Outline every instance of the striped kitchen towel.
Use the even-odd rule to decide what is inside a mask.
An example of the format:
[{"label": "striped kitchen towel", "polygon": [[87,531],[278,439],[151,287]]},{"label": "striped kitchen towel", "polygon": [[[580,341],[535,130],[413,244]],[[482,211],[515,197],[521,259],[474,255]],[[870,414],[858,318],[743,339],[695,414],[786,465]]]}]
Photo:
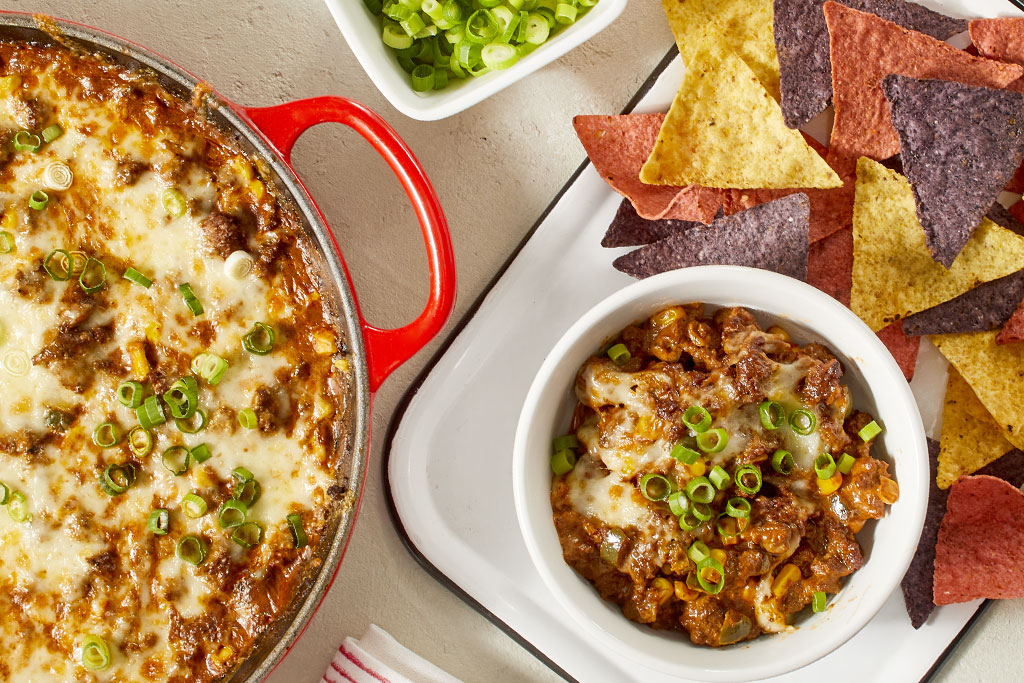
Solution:
[{"label": "striped kitchen towel", "polygon": [[387,632],[372,623],[361,639],[349,637],[344,640],[322,679],[322,683],[462,683],[460,681],[405,647]]}]

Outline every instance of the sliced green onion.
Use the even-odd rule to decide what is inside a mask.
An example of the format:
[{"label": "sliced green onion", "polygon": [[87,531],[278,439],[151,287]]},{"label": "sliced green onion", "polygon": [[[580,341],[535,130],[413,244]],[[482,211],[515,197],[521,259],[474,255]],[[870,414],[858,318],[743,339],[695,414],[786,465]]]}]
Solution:
[{"label": "sliced green onion", "polygon": [[133,454],[140,458],[149,454],[153,446],[153,438],[150,432],[140,426],[135,426],[128,432],[127,439],[128,445]]},{"label": "sliced green onion", "polygon": [[145,398],[142,403],[136,410],[136,415],[142,428],[148,430],[166,422],[166,417],[161,402],[154,394]]},{"label": "sliced green onion", "polygon": [[204,541],[198,537],[193,535],[185,535],[178,543],[176,547],[176,556],[181,560],[192,565],[199,565],[206,559],[207,551]]},{"label": "sliced green onion", "polygon": [[703,558],[710,556],[710,549],[703,541],[697,540],[692,543],[687,550],[687,557],[695,563],[699,563]]},{"label": "sliced green onion", "polygon": [[170,515],[168,510],[160,508],[152,511],[149,516],[147,522],[147,530],[155,535],[168,535],[170,528]]},{"label": "sliced green onion", "polygon": [[247,508],[252,508],[260,498],[262,493],[262,488],[258,481],[254,479],[237,484],[233,494],[233,498],[240,501],[245,504]]},{"label": "sliced green onion", "polygon": [[716,489],[722,490],[730,484],[731,478],[727,471],[719,465],[715,465],[712,469],[708,476],[709,479]]},{"label": "sliced green onion", "polygon": [[707,503],[694,502],[691,507],[690,512],[701,522],[710,520],[714,514],[710,507]]},{"label": "sliced green onion", "polygon": [[654,473],[649,473],[640,478],[639,487],[642,495],[649,500],[654,501],[660,501],[665,499],[673,490],[673,485],[671,481],[663,475]]},{"label": "sliced green onion", "polygon": [[580,446],[577,437],[573,434],[569,434],[556,437],[552,443],[552,452],[557,452],[564,449],[577,450]]},{"label": "sliced green onion", "polygon": [[812,433],[816,429],[817,420],[815,416],[811,411],[804,409],[797,409],[790,414],[789,419],[791,430],[797,434],[806,436]]},{"label": "sliced green onion", "polygon": [[251,549],[260,543],[263,537],[263,530],[262,526],[254,522],[246,522],[235,528],[230,538],[236,543],[246,549]]},{"label": "sliced green onion", "polygon": [[208,460],[212,457],[212,453],[209,447],[206,443],[202,443],[190,449],[190,457],[191,461],[200,464]]},{"label": "sliced green onion", "polygon": [[727,502],[725,512],[729,516],[737,518],[749,518],[751,513],[751,504],[748,499],[740,497],[734,497]]},{"label": "sliced green onion", "polygon": [[559,23],[566,24],[570,24],[574,23],[577,17],[578,10],[574,4],[566,3],[559,3],[556,8],[555,18]]},{"label": "sliced green onion", "polygon": [[[71,275],[71,256],[68,251],[61,249],[57,249],[50,252],[43,261],[43,268],[54,281],[66,281],[70,279]],[[59,260],[55,263],[54,261],[55,257]]]},{"label": "sliced green onion", "polygon": [[187,375],[175,381],[168,390],[162,396],[170,411],[172,417],[180,419],[188,419],[195,413],[198,407],[198,384],[194,377]]},{"label": "sliced green onion", "polygon": [[858,435],[865,443],[882,433],[882,429],[876,421],[872,420],[859,431],[858,430]]},{"label": "sliced green onion", "polygon": [[187,418],[174,418],[175,424],[179,431],[186,434],[194,434],[204,429],[208,422],[208,413],[202,408],[197,408],[191,417]]},{"label": "sliced green onion", "polygon": [[689,510],[688,510],[678,517],[678,523],[680,528],[685,531],[692,531],[701,525],[701,521]]},{"label": "sliced green onion", "polygon": [[776,430],[786,422],[786,413],[784,407],[778,402],[765,400],[761,403],[759,407],[760,420],[763,427],[769,430]]},{"label": "sliced green onion", "polygon": [[130,463],[108,464],[100,476],[100,487],[106,495],[114,496],[122,494],[130,488],[135,482],[136,478],[136,474],[134,466]]},{"label": "sliced green onion", "polygon": [[706,409],[698,405],[687,407],[683,414],[682,420],[685,425],[694,432],[699,433],[704,433],[709,429],[712,423],[712,419],[710,414]]},{"label": "sliced green onion", "polygon": [[95,635],[87,635],[83,640],[81,648],[81,661],[84,668],[91,671],[97,671],[105,669],[109,666],[111,660],[109,646],[103,638]]},{"label": "sliced green onion", "polygon": [[618,343],[609,348],[607,352],[608,357],[617,365],[622,365],[630,360],[631,355],[624,343]]},{"label": "sliced green onion", "polygon": [[216,355],[209,353],[202,353],[194,357],[190,367],[194,373],[203,378],[212,386],[217,385],[223,377],[229,366],[228,361]]},{"label": "sliced green onion", "polygon": [[831,453],[823,452],[816,457],[814,461],[814,469],[819,479],[829,479],[835,474],[837,467],[836,463]]},{"label": "sliced green onion", "polygon": [[294,544],[296,548],[300,548],[305,547],[308,543],[308,539],[304,529],[301,515],[294,513],[286,515],[286,519],[291,531]]},{"label": "sliced green onion", "polygon": [[64,131],[62,127],[58,124],[51,124],[51,125],[43,129],[41,135],[43,142],[49,143],[63,135]]},{"label": "sliced green onion", "polygon": [[690,465],[696,462],[700,458],[700,454],[697,451],[690,448],[681,443],[674,446],[671,452],[671,457],[684,464]]},{"label": "sliced green onion", "polygon": [[669,508],[673,515],[678,517],[684,514],[690,507],[690,501],[686,496],[684,491],[674,491],[666,498]]},{"label": "sliced green onion", "polygon": [[229,277],[236,280],[242,280],[252,271],[254,264],[254,259],[247,251],[241,250],[237,250],[229,254],[224,264],[224,272]]},{"label": "sliced green onion", "polygon": [[433,66],[425,64],[420,64],[415,67],[411,73],[411,81],[413,90],[419,92],[426,92],[434,89],[435,77],[435,70]]},{"label": "sliced green onion", "polygon": [[825,611],[828,601],[828,595],[823,591],[816,591],[813,596],[812,603],[812,611],[815,613],[820,613]]},{"label": "sliced green onion", "polygon": [[253,481],[255,478],[253,473],[245,467],[240,466],[233,469],[231,475],[233,479],[240,483],[244,483],[249,481]]},{"label": "sliced green onion", "polygon": [[0,254],[8,254],[15,250],[15,241],[13,235],[8,231],[0,231]]},{"label": "sliced green onion", "polygon": [[8,486],[0,481],[0,505],[5,505],[8,503],[10,495],[10,490]]},{"label": "sliced green onion", "polygon": [[700,476],[692,479],[686,484],[686,494],[693,502],[704,503],[706,504],[711,503],[715,496],[715,489],[706,476]]},{"label": "sliced green onion", "polygon": [[37,190],[30,195],[28,203],[29,207],[34,210],[42,210],[46,208],[50,199],[48,194],[42,190]]},{"label": "sliced green onion", "polygon": [[32,516],[28,508],[28,502],[26,497],[21,491],[14,491],[10,496],[7,505],[8,513],[12,520],[19,523],[31,521]]},{"label": "sliced green onion", "polygon": [[14,136],[12,143],[13,148],[19,152],[25,151],[34,152],[38,151],[43,142],[40,137],[26,130],[20,130]]},{"label": "sliced green onion", "polygon": [[123,274],[123,278],[143,287],[148,289],[152,284],[152,280],[147,277],[133,267],[128,267]]},{"label": "sliced green onion", "polygon": [[93,443],[102,448],[110,448],[116,446],[120,441],[120,435],[117,427],[113,422],[107,421],[97,426],[94,430],[92,437]]},{"label": "sliced green onion", "polygon": [[267,355],[274,349],[275,333],[271,327],[262,322],[256,322],[253,327],[243,338],[242,345],[245,350],[256,355]]},{"label": "sliced green onion", "polygon": [[63,191],[69,189],[74,181],[74,175],[71,169],[66,163],[55,161],[47,165],[44,170],[43,177],[43,183],[47,188],[57,191]]},{"label": "sliced green onion", "polygon": [[203,306],[192,290],[190,283],[183,283],[178,286],[179,291],[182,295],[185,304],[194,316],[202,315],[204,311]]},{"label": "sliced green onion", "polygon": [[499,70],[506,69],[514,65],[519,59],[519,54],[516,48],[506,43],[491,43],[483,47],[481,53],[481,58],[484,64],[489,68],[493,70]]},{"label": "sliced green onion", "polygon": [[186,447],[179,445],[175,445],[166,449],[161,456],[161,462],[166,469],[176,476],[183,475],[188,469],[190,453]]},{"label": "sliced green onion", "polygon": [[574,451],[567,449],[563,449],[551,455],[550,463],[553,473],[557,476],[561,476],[567,473],[573,469],[577,461],[577,457]]},{"label": "sliced green onion", "polygon": [[[718,594],[723,589],[725,582],[724,568],[720,562],[712,556],[708,555],[697,563],[697,567],[696,576],[701,588],[711,595]],[[714,574],[717,574],[717,580],[714,580]]]},{"label": "sliced green onion", "polygon": [[221,507],[218,514],[218,521],[221,528],[233,528],[242,525],[245,521],[247,510],[245,504],[238,500],[230,499],[224,502]]},{"label": "sliced green onion", "polygon": [[413,46],[414,41],[413,37],[409,35],[400,27],[396,24],[392,23],[386,23],[383,25],[382,40],[387,46],[397,50],[406,49]]},{"label": "sliced green onion", "polygon": [[718,453],[725,449],[729,440],[728,434],[724,428],[715,428],[697,435],[696,439],[698,447],[703,451],[709,453]]},{"label": "sliced green onion", "polygon": [[238,421],[241,426],[246,429],[256,429],[258,425],[258,421],[255,412],[252,408],[246,408],[238,412]]},{"label": "sliced green onion", "polygon": [[734,473],[735,485],[742,493],[749,495],[756,495],[760,490],[762,486],[762,475],[759,465],[747,463],[737,468]]},{"label": "sliced green onion", "polygon": [[135,409],[142,405],[144,386],[139,382],[130,380],[121,383],[116,390],[116,396],[121,404],[131,409]]},{"label": "sliced green onion", "polygon": [[482,45],[490,43],[500,35],[501,29],[492,12],[486,9],[481,9],[472,13],[467,20],[466,25],[466,34],[465,39],[469,42]]},{"label": "sliced green onion", "polygon": [[175,188],[168,188],[163,191],[161,197],[162,205],[167,213],[173,218],[177,218],[183,216],[187,210],[187,201],[183,193],[179,190]]},{"label": "sliced green onion", "polygon": [[837,464],[837,470],[844,475],[850,473],[857,459],[846,453],[844,453],[841,457]]},{"label": "sliced green onion", "polygon": [[793,471],[795,464],[792,454],[786,450],[781,449],[775,451],[772,457],[772,468],[778,473],[784,475],[788,475]]},{"label": "sliced green onion", "polygon": [[106,272],[105,265],[100,261],[91,257],[87,259],[79,276],[79,283],[82,289],[88,293],[92,293],[98,291],[104,287],[106,283]]},{"label": "sliced green onion", "polygon": [[182,498],[180,502],[181,509],[187,517],[194,519],[201,517],[208,511],[208,503],[193,490]]},{"label": "sliced green onion", "polygon": [[538,46],[547,41],[551,31],[551,25],[543,14],[535,12],[530,12],[527,17],[526,22],[526,27],[524,33],[524,40],[526,44]]},{"label": "sliced green onion", "polygon": [[715,526],[717,533],[725,539],[734,538],[744,531],[749,523],[749,518],[745,517],[734,517],[724,512],[717,516]]}]

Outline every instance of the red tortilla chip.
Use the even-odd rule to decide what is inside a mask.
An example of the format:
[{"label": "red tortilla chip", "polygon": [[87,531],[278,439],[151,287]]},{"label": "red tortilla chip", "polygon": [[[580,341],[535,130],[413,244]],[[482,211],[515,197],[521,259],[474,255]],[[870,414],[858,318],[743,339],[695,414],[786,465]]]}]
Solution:
[{"label": "red tortilla chip", "polygon": [[946,512],[938,533],[934,571],[934,600],[937,605],[965,602],[981,598],[1024,598],[1024,493],[1002,479],[985,475],[961,477],[950,489]]},{"label": "red tortilla chip", "polygon": [[845,305],[849,307],[852,283],[853,245],[852,227],[846,227],[810,245],[806,282],[835,298]]},{"label": "red tortilla chip", "polygon": [[1024,74],[1020,66],[974,57],[932,37],[912,31],[868,13],[851,9],[835,2],[828,2],[823,6],[829,29],[835,111],[836,115],[830,148],[834,152],[853,157],[866,156],[876,160],[885,159],[899,152],[899,139],[889,119],[889,108],[881,88],[882,77],[893,73],[915,77],[958,81],[966,84],[996,88],[1003,88]]},{"label": "red tortilla chip", "polygon": [[692,186],[687,188],[647,185],[639,180],[640,170],[653,148],[665,116],[664,114],[628,114],[619,116],[583,115],[574,117],[573,125],[579,138],[596,170],[613,189],[629,199],[640,216],[649,219],[669,218],[710,223],[722,202],[717,191]]},{"label": "red tortilla chip", "polygon": [[1001,344],[1024,341],[1024,301],[1022,301],[1002,328],[996,339],[996,343]]},{"label": "red tortilla chip", "polygon": [[1006,191],[1017,194],[1020,194],[1024,193],[1024,163],[1017,170],[1010,182],[1006,187]]},{"label": "red tortilla chip", "polygon": [[[1024,18],[1014,18],[980,19],[970,21],[969,30],[973,44],[981,56],[1001,61],[1024,65]],[[1020,78],[1007,87],[1024,92],[1024,78]]]},{"label": "red tortilla chip", "polygon": [[920,337],[908,337],[903,330],[903,321],[898,321],[880,330],[876,333],[893,356],[908,382],[913,378],[920,344]]},{"label": "red tortilla chip", "polygon": [[1009,213],[1015,218],[1019,221],[1024,222],[1024,200],[1019,200],[1008,209]]}]

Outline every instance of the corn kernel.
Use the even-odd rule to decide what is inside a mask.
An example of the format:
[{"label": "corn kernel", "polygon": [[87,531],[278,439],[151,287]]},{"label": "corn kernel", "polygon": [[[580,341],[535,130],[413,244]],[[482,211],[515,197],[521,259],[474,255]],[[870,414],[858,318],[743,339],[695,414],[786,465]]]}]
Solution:
[{"label": "corn kernel", "polygon": [[0,225],[7,230],[14,230],[17,226],[18,215],[15,208],[11,207],[4,211],[2,219],[0,219]]},{"label": "corn kernel", "polygon": [[149,374],[150,366],[146,356],[144,344],[141,342],[131,342],[127,344],[127,348],[131,363],[133,375],[138,378],[144,378]]},{"label": "corn kernel", "polygon": [[212,488],[215,484],[205,468],[200,467],[193,470],[193,474],[192,477],[194,485],[198,488]]},{"label": "corn kernel", "polygon": [[880,499],[887,504],[891,505],[897,501],[899,497],[899,486],[895,481],[889,478],[883,478],[880,485],[878,494]]},{"label": "corn kernel", "polygon": [[9,94],[22,85],[22,78],[19,74],[15,73],[4,77],[0,78],[0,94],[5,95]]},{"label": "corn kernel", "polygon": [[769,333],[780,337],[788,342],[791,341],[790,335],[782,328],[776,325],[772,325],[774,326],[769,327],[767,331]]},{"label": "corn kernel", "polygon": [[251,164],[242,156],[236,156],[232,161],[235,170],[245,183],[248,183],[254,179],[254,172]]},{"label": "corn kernel", "polygon": [[772,584],[771,590],[775,597],[780,598],[784,596],[792,585],[803,577],[798,567],[791,563],[785,565],[781,568]]},{"label": "corn kernel", "polygon": [[234,654],[233,648],[229,646],[224,646],[218,653],[216,657],[220,663],[224,663],[230,659]]},{"label": "corn kernel", "polygon": [[334,333],[329,330],[319,330],[313,334],[314,342],[314,350],[320,354],[334,354],[337,350]]},{"label": "corn kernel", "polygon": [[156,344],[160,342],[161,326],[159,322],[150,322],[145,329],[145,334],[147,338],[151,343]]},{"label": "corn kernel", "polygon": [[697,591],[690,589],[683,581],[674,581],[674,592],[676,597],[681,601],[686,601],[695,599],[699,595]]},{"label": "corn kernel", "polygon": [[656,328],[661,328],[666,327],[677,320],[681,316],[683,312],[681,307],[671,307],[660,312],[651,318]]},{"label": "corn kernel", "polygon": [[689,473],[694,477],[696,477],[704,475],[706,471],[706,465],[703,459],[698,459],[693,463],[687,466]]},{"label": "corn kernel", "polygon": [[319,420],[331,416],[334,412],[334,408],[332,404],[320,396],[317,396],[314,401],[314,419]]},{"label": "corn kernel", "polygon": [[818,479],[817,482],[820,494],[825,496],[830,495],[836,491],[841,486],[843,479],[842,473],[836,472],[833,476],[827,479]]},{"label": "corn kernel", "polygon": [[727,555],[725,551],[719,548],[715,548],[710,551],[710,556],[716,560],[724,566],[727,559]]},{"label": "corn kernel", "polygon": [[248,183],[248,189],[249,191],[257,201],[262,200],[265,193],[265,186],[263,182],[259,180],[253,180]]},{"label": "corn kernel", "polygon": [[659,576],[652,581],[651,586],[652,590],[656,591],[658,604],[660,605],[666,602],[674,596],[674,588],[672,582],[665,578]]},{"label": "corn kernel", "polygon": [[334,359],[333,364],[335,368],[344,373],[347,373],[349,370],[349,364],[348,359],[343,357],[343,358]]}]

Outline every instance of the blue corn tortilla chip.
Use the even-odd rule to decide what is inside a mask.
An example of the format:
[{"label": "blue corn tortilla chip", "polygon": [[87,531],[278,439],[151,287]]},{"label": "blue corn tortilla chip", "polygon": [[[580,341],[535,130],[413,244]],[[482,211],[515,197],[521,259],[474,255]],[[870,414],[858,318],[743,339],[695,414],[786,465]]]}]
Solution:
[{"label": "blue corn tortilla chip", "polygon": [[995,202],[985,216],[998,225],[1014,232],[1019,235],[1024,236],[1024,224],[1013,215],[1010,210],[1005,207],[1000,203]]},{"label": "blue corn tortilla chip", "polygon": [[[649,244],[693,228],[708,228],[706,224],[700,222],[671,219],[660,219],[654,220],[643,218],[638,214],[631,201],[627,198],[622,201],[601,243],[602,247],[610,248],[634,246]],[[724,216],[721,207],[716,218]]]},{"label": "blue corn tortilla chip", "polygon": [[906,177],[913,188],[918,218],[925,232],[926,242],[934,259],[948,269],[1024,159],[1024,94],[939,80],[919,79],[891,74],[882,79],[882,89],[890,105],[892,121],[900,139],[900,152]]},{"label": "blue corn tortilla chip", "polygon": [[[785,123],[792,128],[799,127],[824,110],[832,101],[832,73],[829,45],[829,35],[823,11],[824,0],[774,0],[774,38],[780,67],[782,106]],[[906,28],[920,32],[940,40],[945,40],[968,29],[968,21],[948,17],[914,3],[901,0],[841,0],[842,4],[857,10],[868,12]]]},{"label": "blue corn tortilla chip", "polygon": [[802,280],[806,280],[809,245],[809,201],[806,194],[796,193],[717,220],[709,226],[688,230],[640,248],[620,257],[613,262],[614,268],[640,279],[674,269],[703,265],[740,265],[770,270]]},{"label": "blue corn tortilla chip", "polygon": [[[914,557],[901,583],[906,608],[913,627],[917,629],[923,625],[935,608],[933,590],[934,563],[938,533],[946,508],[950,489],[939,489],[936,482],[939,441],[927,439],[930,472],[929,495],[924,527]],[[992,476],[1002,479],[1019,488],[1024,482],[1024,451],[1012,450],[974,474]]]},{"label": "blue corn tortilla chip", "polygon": [[987,331],[1001,328],[1010,318],[1024,297],[1024,270],[982,284],[952,299],[926,310],[910,315],[903,320],[904,333],[911,336]]}]

